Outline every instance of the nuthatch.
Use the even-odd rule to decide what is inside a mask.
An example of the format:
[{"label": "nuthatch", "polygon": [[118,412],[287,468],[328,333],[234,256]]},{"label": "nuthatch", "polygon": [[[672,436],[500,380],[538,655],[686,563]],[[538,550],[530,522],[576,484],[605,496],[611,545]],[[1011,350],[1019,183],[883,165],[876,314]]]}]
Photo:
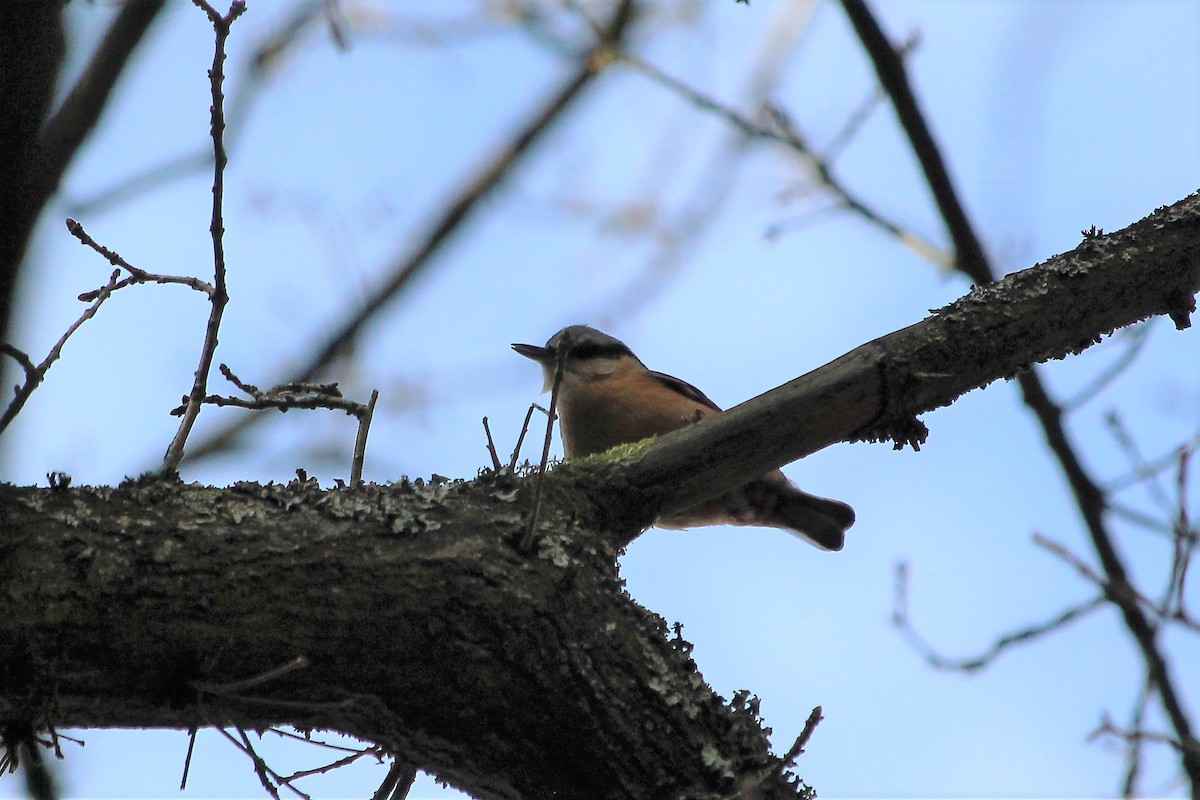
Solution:
[{"label": "nuthatch", "polygon": [[[722,410],[695,387],[679,379],[648,369],[624,343],[589,326],[573,325],[558,332],[542,347],[525,344],[512,344],[515,351],[538,362],[544,371],[546,391],[553,387],[560,347],[566,348],[557,406],[565,457],[585,456],[680,428]],[[718,524],[771,526],[784,529],[826,550],[841,550],[845,532],[856,518],[850,505],[801,492],[777,469],[734,491],[656,522],[660,527],[677,529]]]}]

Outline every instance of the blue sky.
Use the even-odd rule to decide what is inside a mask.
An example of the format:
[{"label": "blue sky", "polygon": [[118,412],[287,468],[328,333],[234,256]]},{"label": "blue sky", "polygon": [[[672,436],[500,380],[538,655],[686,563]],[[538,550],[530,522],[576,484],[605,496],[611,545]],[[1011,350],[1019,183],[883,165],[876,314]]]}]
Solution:
[{"label": "blue sky", "polygon": [[[1037,531],[1089,558],[1078,516],[1014,385],[999,382],[925,418],[932,434],[920,453],[864,444],[833,446],[785,470],[809,491],[850,501],[859,515],[843,553],[823,554],[777,531],[725,528],[648,532],[630,547],[621,568],[636,601],[683,627],[706,679],[724,696],[745,688],[758,695],[777,750],[786,750],[815,704],[826,712],[798,771],[824,797],[1085,797],[1118,792],[1123,764],[1116,745],[1086,740],[1105,712],[1124,723],[1140,682],[1139,658],[1114,613],[1106,609],[971,676],[931,671],[889,623],[895,564],[909,564],[911,613],[924,635],[947,655],[975,655],[1003,633],[1050,617],[1093,593],[1069,568],[1030,543]],[[773,145],[747,148],[725,188],[708,173],[731,139],[727,126],[628,68],[616,66],[435,263],[426,277],[367,331],[356,367],[338,376],[348,396],[383,395],[368,451],[367,478],[474,474],[487,460],[479,418],[487,414],[502,450],[510,446],[542,379],[508,344],[543,341],[564,324],[591,323],[626,341],[649,366],[695,383],[718,403],[730,407],[922,317],[969,287],[871,227],[807,193],[803,166]],[[378,280],[454,192],[571,66],[519,26],[483,19],[477,2],[347,2],[355,29],[348,52],[335,49],[321,30],[271,74],[232,150],[226,186],[231,297],[218,356],[249,382],[265,385]],[[878,10],[893,39],[921,36],[909,63],[913,82],[981,237],[1004,272],[1023,268],[1075,246],[1084,227],[1121,228],[1200,186],[1200,8],[1188,2],[899,1]],[[206,146],[211,34],[204,16],[182,0],[172,4],[41,227],[15,343],[40,356],[80,312],[75,294],[103,283],[109,266],[66,234],[61,218],[75,214],[94,237],[148,271],[210,275],[208,173],[196,173],[105,211],[78,212],[75,204],[138,170]],[[207,311],[198,295],[178,287],[137,287],[117,294],[68,346],[12,432],[4,478],[30,484],[59,469],[83,483],[111,483],[156,464],[175,428],[167,412],[190,385]],[[680,2],[633,46],[646,61],[739,111],[767,32],[787,19],[806,21],[771,97],[818,147],[830,141],[874,88],[872,71],[835,4]],[[1088,466],[1103,483],[1129,471],[1104,417],[1115,410],[1150,458],[1166,453],[1200,429],[1200,335],[1157,320],[1135,365],[1067,424]],[[237,480],[286,480],[301,466],[328,484],[345,474],[354,431],[342,414],[284,415],[257,429],[249,449],[185,469],[185,477],[219,485]],[[152,796],[174,793],[187,741],[183,733],[87,731],[85,748],[68,747],[63,783],[74,797]],[[840,178],[901,224],[941,247],[946,237],[889,107],[877,107],[835,164]],[[251,765],[212,733],[201,737],[187,797],[258,795]],[[1044,366],[1042,376],[1059,399],[1071,397],[1123,353],[1127,334],[1078,357]],[[273,30],[291,3],[251,0],[230,41],[230,93],[238,91],[252,43]],[[1122,552],[1150,591],[1159,585],[1168,549],[1159,536],[1116,522]],[[1200,702],[1198,637],[1170,634],[1167,647],[1193,718]],[[384,773],[364,767],[309,784],[316,796],[368,796]],[[1163,797],[1183,794],[1171,755],[1151,748],[1144,791]],[[112,7],[72,3],[73,35],[93,42]],[[1129,489],[1119,501],[1161,515],[1147,491]],[[686,214],[720,196],[720,211],[689,228]],[[206,409],[196,436],[237,411]],[[424,777],[412,797],[441,796]],[[290,750],[277,759],[320,758]]]}]

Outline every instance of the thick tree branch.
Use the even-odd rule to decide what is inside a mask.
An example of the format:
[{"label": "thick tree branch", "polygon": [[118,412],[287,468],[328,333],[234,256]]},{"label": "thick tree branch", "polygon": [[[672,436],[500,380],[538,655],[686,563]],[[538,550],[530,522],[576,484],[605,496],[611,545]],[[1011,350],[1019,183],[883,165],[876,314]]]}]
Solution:
[{"label": "thick tree branch", "polygon": [[90,136],[130,58],[165,4],[164,0],[134,0],[123,5],[82,74],[53,115],[46,115],[65,50],[60,10],[63,2],[4,3],[0,23],[8,48],[0,65],[0,96],[7,120],[0,125],[0,185],[5,186],[0,198],[0,338],[6,336],[9,306],[19,270],[39,216],[58,188],[63,175],[84,141]]},{"label": "thick tree branch", "polygon": [[[631,601],[617,578],[613,532],[585,530],[572,521],[562,479],[553,475],[543,508],[539,550],[526,557],[518,549],[532,495],[511,475],[492,475],[472,482],[320,491],[313,482],[214,489],[159,480],[98,489],[0,487],[0,575],[6,599],[0,622],[0,730],[63,727],[293,726],[335,729],[376,743],[399,759],[482,798],[710,798],[735,796],[742,785],[756,785],[759,797],[805,797],[806,791],[786,781],[752,707],[741,701],[727,706],[697,675],[687,642],[670,637],[664,621]],[[303,669],[275,669],[305,657]]]},{"label": "thick tree branch", "polygon": [[947,404],[971,390],[1020,373],[1034,363],[1077,353],[1099,341],[1101,335],[1157,314],[1168,314],[1183,328],[1200,289],[1200,197],[1197,193],[1116,233],[1088,237],[1075,250],[971,292],[922,322],[859,347],[827,365],[697,425],[662,438],[625,461],[632,463],[625,486],[644,497],[648,508],[667,513],[687,507],[836,442],[860,438],[890,438],[902,445],[923,428],[914,416]]}]

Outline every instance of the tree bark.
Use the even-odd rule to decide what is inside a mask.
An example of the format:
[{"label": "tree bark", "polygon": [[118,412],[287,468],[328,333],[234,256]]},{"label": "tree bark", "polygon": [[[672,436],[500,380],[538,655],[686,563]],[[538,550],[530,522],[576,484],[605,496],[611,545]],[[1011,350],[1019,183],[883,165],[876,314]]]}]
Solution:
[{"label": "tree bark", "polygon": [[[1114,235],[1088,237],[1075,251],[971,293],[922,322],[866,345],[738,408],[666,437],[558,467],[547,475],[535,553],[517,548],[530,514],[532,479],[488,473],[470,482],[410,483],[323,492],[313,482],[220,489],[158,480],[133,481],[116,488],[0,488],[0,581],[7,606],[0,620],[0,726],[9,742],[48,727],[190,727],[237,724],[254,730],[273,725],[334,729],[368,740],[479,798],[797,797],[808,793],[772,754],[754,703],[718,698],[697,673],[686,643],[623,592],[616,563],[619,551],[661,511],[684,507],[837,440],[869,437],[918,442],[923,428],[914,416],[1036,361],[1080,351],[1116,327],[1164,312],[1184,327],[1200,286],[1200,196],[1193,195]],[[302,656],[307,667],[237,686]]]},{"label": "tree bark", "polygon": [[[544,534],[536,552],[526,557],[517,550],[529,509],[523,480],[492,474],[474,481],[322,491],[313,482],[217,489],[168,481],[133,482],[114,488],[0,489],[3,529],[0,562],[7,609],[0,622],[0,718],[6,731],[63,727],[195,727],[236,724],[252,730],[277,725],[336,730],[379,744],[399,757],[480,798],[718,797],[762,775],[764,798],[805,796],[783,779],[755,714],[742,702],[727,706],[698,676],[686,643],[669,635],[665,621],[634,603],[620,587],[613,541],[631,536],[573,523],[570,503],[558,500],[570,483],[556,478],[541,512]],[[301,656],[309,666],[249,688],[222,687],[272,670]]]}]

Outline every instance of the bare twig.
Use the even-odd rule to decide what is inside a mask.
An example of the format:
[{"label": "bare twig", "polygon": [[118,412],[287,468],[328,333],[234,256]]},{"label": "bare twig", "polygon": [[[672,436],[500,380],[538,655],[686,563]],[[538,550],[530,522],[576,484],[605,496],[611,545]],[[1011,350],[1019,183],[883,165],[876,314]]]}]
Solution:
[{"label": "bare twig", "polygon": [[4,431],[20,412],[32,394],[45,378],[46,373],[56,360],[61,356],[61,352],[67,341],[83,323],[95,315],[103,303],[117,287],[120,270],[114,270],[107,284],[99,289],[91,304],[52,347],[45,359],[34,367],[30,358],[22,351],[8,344],[0,344],[0,352],[16,360],[25,373],[25,381],[19,386],[15,387],[14,397],[0,417],[0,432]]},{"label": "bare twig", "polygon": [[325,774],[344,767],[356,762],[366,756],[379,756],[382,751],[375,746],[355,751],[344,757],[318,767],[300,770],[281,778],[282,783],[290,786],[291,782],[310,776]]},{"label": "bare twig", "polygon": [[373,390],[370,399],[357,418],[359,422],[352,459],[350,486],[360,486],[363,482],[363,468],[367,441],[369,430],[373,418],[373,414],[379,395],[378,390]]},{"label": "bare twig", "polygon": [[[1169,583],[1168,596],[1164,602],[1169,606],[1174,606],[1178,613],[1186,617],[1185,590],[1188,570],[1200,542],[1200,531],[1192,527],[1187,506],[1190,458],[1192,451],[1192,447],[1183,447],[1179,452],[1176,484],[1178,500],[1178,508],[1176,516],[1175,536],[1171,579]],[[1173,588],[1174,596],[1170,596]]]},{"label": "bare twig", "polygon": [[179,789],[183,792],[186,788],[197,737],[197,729],[193,727],[189,731],[189,740]]},{"label": "bare twig", "polygon": [[538,475],[535,487],[533,503],[527,528],[520,544],[521,551],[530,552],[532,548],[539,514],[553,433],[553,427],[556,417],[557,402],[567,356],[572,345],[570,333],[564,333],[557,346],[555,375],[552,386],[550,404],[547,413],[547,425]]},{"label": "bare twig", "polygon": [[1200,633],[1200,622],[1177,614],[1171,614],[1159,604],[1139,592],[1129,583],[1117,584],[1107,579],[1060,543],[1054,541],[1036,533],[1033,538],[1034,542],[1061,559],[1073,568],[1081,577],[1103,590],[1107,599],[1122,607],[1127,603],[1147,611],[1159,617],[1176,621],[1182,625]]},{"label": "bare twig", "polygon": [[223,16],[204,0],[192,0],[198,7],[205,11],[214,28],[215,38],[213,63],[209,75],[212,100],[210,130],[213,142],[214,160],[212,215],[210,229],[213,244],[214,278],[210,314],[193,386],[177,432],[165,454],[162,471],[166,473],[175,472],[182,460],[187,439],[201,410],[206,393],[208,379],[218,341],[219,328],[228,299],[223,238],[224,231],[223,208],[224,170],[228,159],[224,145],[224,63],[226,56],[225,47],[232,23],[247,9],[244,0],[234,0],[228,13]]},{"label": "bare twig", "polygon": [[[161,284],[181,284],[212,297],[215,291],[212,285],[200,279],[188,276],[174,276],[151,273],[133,266],[118,253],[96,242],[77,220],[67,218],[66,223],[69,232],[83,244],[101,255],[113,265],[130,273],[130,277],[122,279],[113,287],[114,291],[129,285],[151,282]],[[95,299],[98,294],[98,289],[79,295],[79,300],[88,301]]]},{"label": "bare twig", "polygon": [[1077,392],[1073,397],[1060,403],[1064,412],[1070,412],[1082,406],[1099,394],[1104,388],[1123,373],[1135,360],[1149,340],[1148,334],[1152,328],[1153,319],[1121,331],[1127,341],[1127,346],[1120,356],[1085,387]]},{"label": "bare twig", "polygon": [[[862,126],[876,109],[888,97],[882,88],[877,86],[855,111],[851,113],[839,130],[824,147],[821,155],[823,160],[829,162],[836,158],[857,135]],[[912,33],[900,48],[901,57],[907,59],[921,44],[919,33]]]},{"label": "bare twig", "polygon": [[529,427],[533,412],[537,408],[537,404],[533,403],[530,407],[526,414],[515,446],[510,459],[508,466],[510,472],[515,469],[523,442]]},{"label": "bare twig", "polygon": [[[358,424],[350,471],[350,486],[361,485],[366,445],[373,414],[379,395],[378,390],[373,390],[369,401],[365,404],[345,398],[341,393],[337,383],[321,384],[289,383],[263,391],[256,386],[243,381],[225,364],[219,364],[219,370],[224,377],[248,395],[250,399],[217,395],[206,395],[201,399],[202,404],[257,410],[275,409],[283,413],[293,409],[311,410],[322,409],[341,411],[358,419]],[[170,412],[175,417],[186,413],[189,398],[184,397],[181,405]]]},{"label": "bare twig", "polygon": [[796,127],[778,108],[765,103],[761,106],[772,124],[764,125],[753,121],[671,76],[644,60],[623,51],[618,57],[622,62],[645,76],[666,87],[700,109],[710,112],[729,123],[745,137],[781,144],[800,157],[814,181],[835,196],[839,205],[859,215],[865,220],[895,237],[923,258],[939,266],[947,266],[948,259],[942,251],[916,233],[887,218],[854,193],[836,177],[829,161],[815,152],[802,137]]},{"label": "bare twig", "polygon": [[489,426],[488,416],[483,416],[482,421],[486,436],[486,444],[493,466],[494,472],[500,472],[503,466],[500,461]]},{"label": "bare twig", "polygon": [[[1132,799],[1138,795],[1137,787],[1141,772],[1143,751],[1141,739],[1130,739],[1125,741],[1125,753],[1126,767],[1123,782],[1122,797]],[[1139,690],[1133,709],[1128,729],[1133,730],[1141,730],[1154,689],[1152,680],[1146,675]]]},{"label": "bare twig", "polygon": [[1124,423],[1119,413],[1114,409],[1104,414],[1104,422],[1119,447],[1125,456],[1130,468],[1130,474],[1136,477],[1135,483],[1144,488],[1159,505],[1160,510],[1168,511],[1172,510],[1172,502],[1164,488],[1157,479],[1159,473],[1152,469],[1137,444],[1133,436]]},{"label": "bare twig", "polygon": [[811,738],[818,724],[824,719],[821,706],[817,706],[812,711],[806,721],[801,733],[788,751],[778,764],[762,770],[742,783],[734,794],[728,796],[725,800],[743,800],[760,797],[759,788],[768,777],[781,773],[794,766],[797,759],[804,751],[803,749]]},{"label": "bare twig", "polygon": [[815,706],[806,721],[801,733],[783,759],[784,765],[789,766],[794,764],[796,760],[804,751],[803,749],[811,738],[818,724],[824,719],[821,706]]},{"label": "bare twig", "polygon": [[[255,771],[259,778],[262,785],[275,800],[279,800],[278,787],[286,786],[305,800],[309,800],[309,796],[284,781],[282,777],[267,765],[264,759],[258,755],[241,725],[235,727],[241,741],[241,748],[251,758]],[[231,735],[229,740],[234,741]],[[221,732],[226,733],[222,727]]]},{"label": "bare twig", "polygon": [[1048,634],[1059,630],[1102,607],[1106,599],[1103,593],[1089,601],[1068,608],[1050,619],[1015,630],[999,637],[981,654],[966,658],[951,658],[938,653],[921,635],[912,623],[908,607],[908,578],[907,565],[902,562],[897,564],[895,572],[895,590],[893,603],[892,622],[912,647],[919,652],[928,664],[935,669],[971,673],[987,667],[1009,649],[1015,646],[1029,643]]},{"label": "bare twig", "polygon": [[1124,730],[1117,727],[1106,714],[1102,719],[1100,724],[1088,737],[1089,741],[1094,740],[1102,736],[1113,736],[1126,741],[1150,742],[1168,745],[1179,752],[1183,750],[1182,744],[1176,739],[1165,734],[1151,732],[1138,728]]},{"label": "bare twig", "polygon": [[[366,301],[335,329],[324,343],[317,346],[303,364],[288,371],[299,381],[311,380],[349,348],[371,321],[396,298],[402,294],[433,262],[435,254],[453,237],[522,161],[608,64],[601,55],[610,51],[622,37],[632,21],[634,3],[630,0],[621,0],[606,27],[605,36],[579,58],[575,73],[554,93],[505,146],[490,156],[474,177],[445,209],[414,249],[398,258],[388,279],[373,291]],[[252,421],[252,417],[232,422],[192,449],[189,457],[197,459],[225,449]]]}]

